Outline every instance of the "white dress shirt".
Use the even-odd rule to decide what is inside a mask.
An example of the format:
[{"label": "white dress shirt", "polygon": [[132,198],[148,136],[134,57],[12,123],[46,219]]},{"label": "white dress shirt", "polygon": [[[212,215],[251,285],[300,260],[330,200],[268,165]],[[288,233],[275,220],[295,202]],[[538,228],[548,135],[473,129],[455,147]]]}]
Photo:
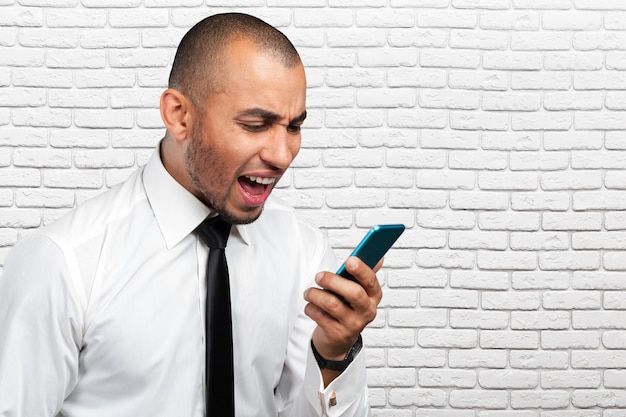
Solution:
[{"label": "white dress shirt", "polygon": [[[82,205],[53,224],[26,236],[18,243],[7,258],[0,284],[0,417],[158,417],[199,417],[205,414],[204,314],[205,274],[208,250],[193,231],[210,211],[166,172],[157,151],[147,165],[121,184]],[[236,416],[241,417],[256,416],[369,416],[363,354],[359,354],[345,372],[324,390],[319,369],[310,350],[310,337],[315,323],[303,314],[303,291],[312,284],[314,275],[321,270],[335,270],[335,257],[320,231],[297,218],[294,211],[275,197],[270,197],[260,218],[252,224],[233,226],[226,250],[229,268],[232,304]],[[331,391],[336,396],[337,404],[329,407]]]}]

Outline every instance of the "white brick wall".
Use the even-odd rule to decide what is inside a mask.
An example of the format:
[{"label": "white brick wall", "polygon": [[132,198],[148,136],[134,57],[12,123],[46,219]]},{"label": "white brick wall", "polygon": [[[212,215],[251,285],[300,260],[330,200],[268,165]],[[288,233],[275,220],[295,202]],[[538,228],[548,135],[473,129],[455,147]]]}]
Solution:
[{"label": "white brick wall", "polygon": [[409,228],[390,254],[380,278],[385,290],[378,317],[365,332],[371,403],[376,417],[626,417],[626,65],[626,2],[619,0],[0,0],[0,262],[20,236],[59,217],[68,209],[120,181],[146,161],[163,132],[157,107],[176,45],[186,30],[202,17],[221,11],[248,11],[279,27],[295,42],[307,67],[309,112],[301,152],[278,192],[304,215],[326,230],[340,257],[346,256],[368,227],[381,222],[402,222]]}]

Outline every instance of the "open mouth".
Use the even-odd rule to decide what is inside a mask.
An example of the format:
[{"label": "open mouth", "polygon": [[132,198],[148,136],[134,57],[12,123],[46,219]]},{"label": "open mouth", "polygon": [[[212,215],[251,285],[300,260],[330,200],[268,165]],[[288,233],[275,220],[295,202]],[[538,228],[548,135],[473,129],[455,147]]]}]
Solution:
[{"label": "open mouth", "polygon": [[277,177],[266,177],[244,176],[238,177],[238,182],[243,193],[244,198],[247,204],[255,206],[263,203],[268,196]]}]

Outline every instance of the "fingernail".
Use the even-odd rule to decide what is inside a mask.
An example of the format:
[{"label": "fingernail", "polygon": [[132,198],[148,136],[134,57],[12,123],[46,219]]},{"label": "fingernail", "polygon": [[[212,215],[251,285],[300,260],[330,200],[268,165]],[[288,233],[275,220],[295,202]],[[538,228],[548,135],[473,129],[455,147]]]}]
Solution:
[{"label": "fingernail", "polygon": [[347,259],[346,264],[349,268],[355,268],[357,267],[357,263],[353,256]]},{"label": "fingernail", "polygon": [[318,272],[315,276],[315,281],[318,285],[321,280],[323,276],[323,272]]}]

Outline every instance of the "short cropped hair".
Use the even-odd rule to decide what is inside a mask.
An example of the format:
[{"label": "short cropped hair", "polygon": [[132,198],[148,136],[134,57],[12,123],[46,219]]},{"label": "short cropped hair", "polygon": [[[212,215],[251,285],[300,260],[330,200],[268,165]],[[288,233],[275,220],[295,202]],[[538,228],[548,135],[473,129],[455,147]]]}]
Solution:
[{"label": "short cropped hair", "polygon": [[222,71],[225,62],[224,51],[229,44],[236,40],[247,40],[288,68],[292,68],[301,63],[300,57],[294,46],[284,34],[269,24],[253,16],[241,13],[222,13],[205,18],[192,27],[183,37],[178,47],[169,77],[169,87],[179,91],[189,98],[196,107],[202,108],[204,101],[209,94],[222,88],[227,74]]}]

